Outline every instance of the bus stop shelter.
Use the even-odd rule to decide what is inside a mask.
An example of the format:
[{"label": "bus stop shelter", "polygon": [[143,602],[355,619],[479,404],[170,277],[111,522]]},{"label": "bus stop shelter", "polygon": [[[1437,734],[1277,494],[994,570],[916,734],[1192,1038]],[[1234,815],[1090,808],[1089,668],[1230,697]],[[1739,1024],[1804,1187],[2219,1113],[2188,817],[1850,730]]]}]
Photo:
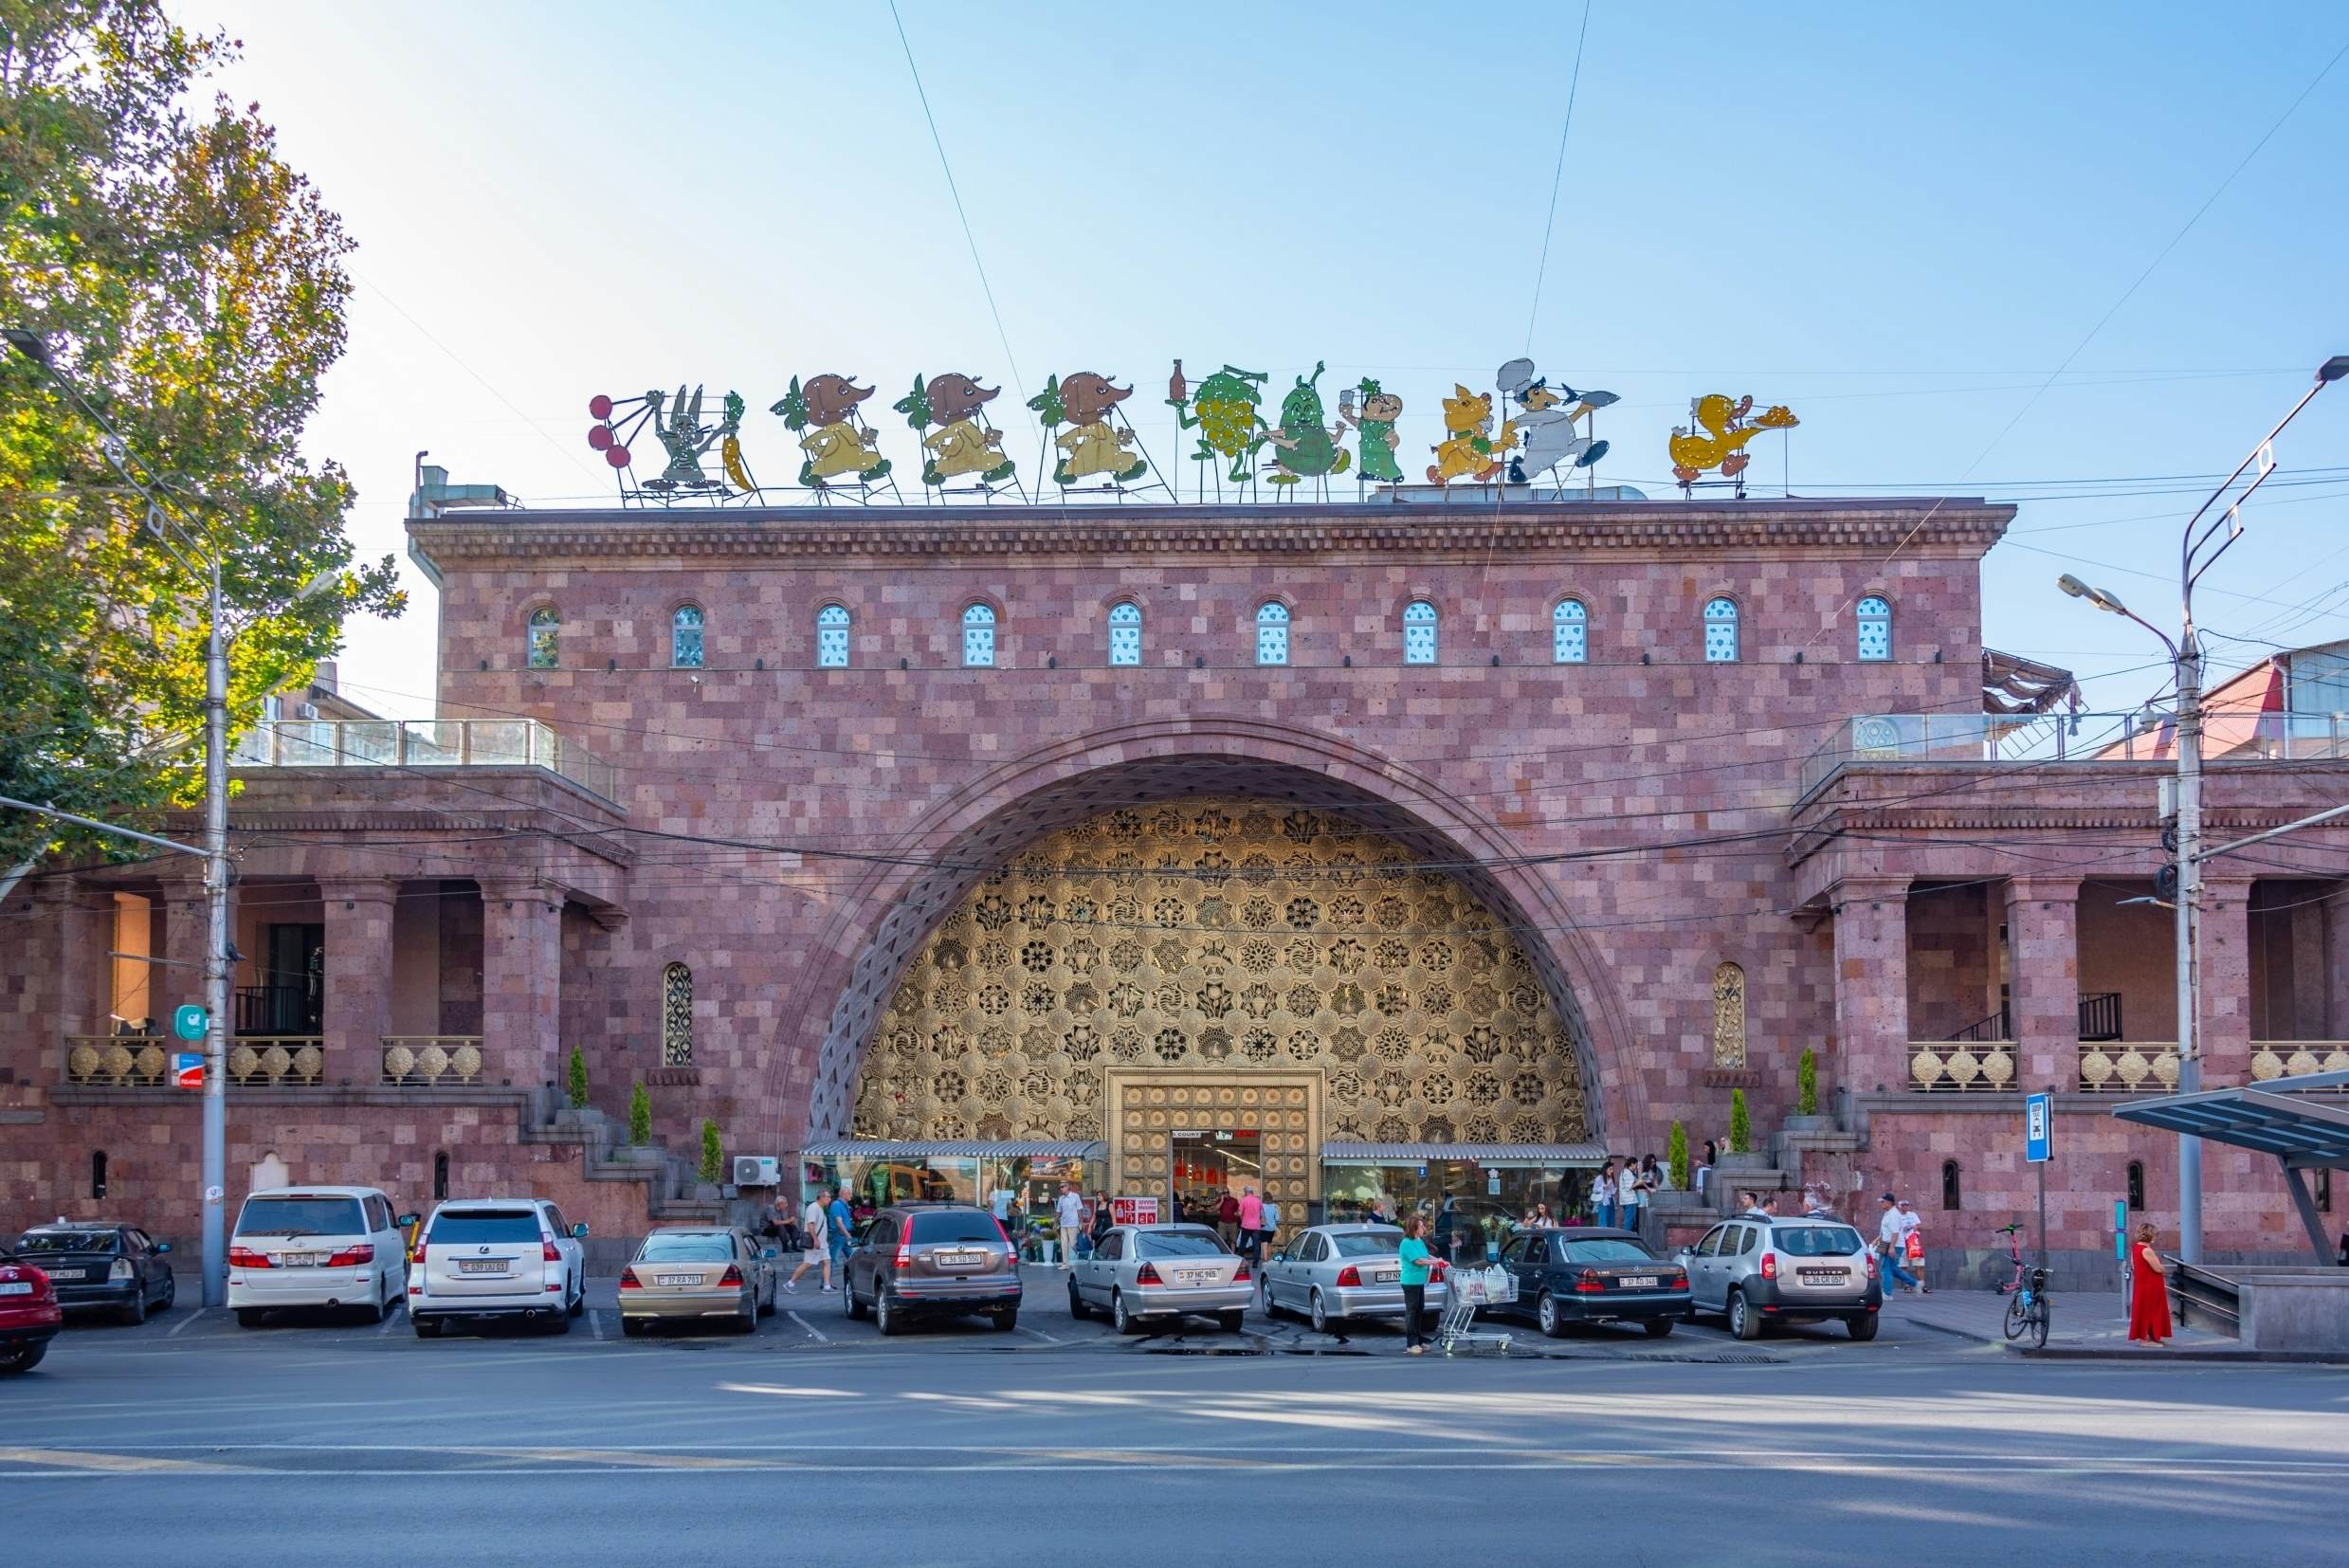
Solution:
[{"label": "bus stop shelter", "polygon": [[2319,1264],[2331,1264],[2335,1258],[2305,1174],[2314,1169],[2349,1169],[2349,1070],[2279,1078],[2250,1085],[2161,1097],[2117,1105],[2112,1114],[2117,1118],[2275,1156]]}]

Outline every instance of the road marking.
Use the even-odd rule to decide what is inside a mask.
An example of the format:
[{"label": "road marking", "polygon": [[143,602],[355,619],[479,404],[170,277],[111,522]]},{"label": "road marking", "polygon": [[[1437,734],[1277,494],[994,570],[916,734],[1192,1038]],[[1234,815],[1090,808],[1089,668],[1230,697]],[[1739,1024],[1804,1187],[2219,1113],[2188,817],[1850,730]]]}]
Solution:
[{"label": "road marking", "polygon": [[829,1337],[815,1327],[794,1310],[785,1314],[819,1342],[830,1343]]},{"label": "road marking", "polygon": [[606,1340],[606,1335],[601,1323],[599,1314],[592,1309],[583,1314],[586,1318],[593,1339],[600,1342]]},{"label": "road marking", "polygon": [[1054,1344],[1064,1344],[1067,1341],[1029,1325],[1018,1325],[1019,1331],[1032,1336],[1047,1342]]},{"label": "road marking", "polygon": [[404,1314],[407,1304],[406,1298],[402,1297],[395,1306],[387,1307],[381,1320],[376,1328],[376,1332],[379,1336],[390,1332],[396,1320],[394,1316],[395,1312]]},{"label": "road marking", "polygon": [[[717,1389],[723,1392],[798,1397],[861,1397],[859,1394],[851,1390],[728,1382],[721,1382]],[[698,1408],[697,1402],[685,1402],[688,1408]]]},{"label": "road marking", "polygon": [[792,1461],[712,1455],[668,1454],[625,1449],[487,1449],[457,1448],[446,1451],[477,1454],[496,1460],[519,1459],[537,1462],[614,1466],[658,1469],[739,1469],[749,1468],[796,1468]]},{"label": "road marking", "polygon": [[0,1449],[0,1463],[62,1467],[75,1470],[111,1473],[217,1473],[242,1470],[246,1467],[218,1463],[85,1451],[29,1448],[26,1449]]},{"label": "road marking", "polygon": [[179,1322],[175,1324],[167,1331],[165,1338],[174,1338],[190,1327],[209,1309],[200,1306],[193,1309]]}]

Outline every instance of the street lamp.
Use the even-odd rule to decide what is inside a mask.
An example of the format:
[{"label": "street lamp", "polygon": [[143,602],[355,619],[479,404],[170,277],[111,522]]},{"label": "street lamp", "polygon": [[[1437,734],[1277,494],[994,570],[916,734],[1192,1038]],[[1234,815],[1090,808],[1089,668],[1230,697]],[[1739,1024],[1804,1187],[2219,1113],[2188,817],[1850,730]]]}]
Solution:
[{"label": "street lamp", "polygon": [[[2118,597],[2067,574],[2056,582],[2061,592],[2144,627],[2161,642],[2173,661],[2177,697],[2176,793],[2176,804],[2178,882],[2175,904],[2179,1092],[2192,1093],[2200,1089],[2198,935],[2202,883],[2201,764],[2201,681],[2203,657],[2193,616],[2192,598],[2196,582],[2242,534],[2241,506],[2275,470],[2272,442],[2325,386],[2349,375],[2349,355],[2332,356],[2318,367],[2310,388],[2189,519],[2182,533],[2180,556],[2181,632],[2176,642],[2125,607]],[[2180,1258],[2189,1264],[2202,1261],[2202,1151],[2200,1139],[2181,1134],[2179,1161]],[[2208,526],[2196,526],[2255,464],[2258,473]]]}]

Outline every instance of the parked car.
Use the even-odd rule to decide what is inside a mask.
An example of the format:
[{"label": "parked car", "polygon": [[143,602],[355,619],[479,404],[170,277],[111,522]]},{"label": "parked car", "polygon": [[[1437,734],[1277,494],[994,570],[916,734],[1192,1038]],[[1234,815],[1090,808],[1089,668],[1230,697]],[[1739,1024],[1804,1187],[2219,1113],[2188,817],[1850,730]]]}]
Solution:
[{"label": "parked car", "polygon": [[584,1309],[584,1240],[589,1227],[568,1225],[558,1208],[544,1199],[486,1199],[451,1200],[439,1205],[418,1233],[410,1256],[408,1282],[410,1322],[417,1338],[435,1338],[447,1323],[505,1318],[534,1319],[555,1333],[564,1333]]},{"label": "parked car", "polygon": [[989,1210],[958,1204],[906,1203],[881,1210],[862,1232],[848,1254],[842,1281],[846,1310],[851,1318],[863,1318],[869,1309],[882,1334],[897,1335],[920,1317],[986,1314],[999,1331],[1014,1328],[1023,1293],[1015,1245]]},{"label": "parked car", "polygon": [[[1258,1304],[1268,1318],[1284,1310],[1303,1314],[1317,1331],[1327,1332],[1332,1322],[1362,1318],[1400,1318],[1403,1309],[1398,1253],[1404,1232],[1394,1226],[1364,1222],[1309,1227],[1260,1265]],[[1438,1312],[1443,1304],[1447,1286],[1432,1274],[1425,1291],[1427,1310]]]},{"label": "parked car", "polygon": [[0,1375],[28,1371],[44,1358],[51,1340],[61,1331],[64,1318],[54,1288],[44,1270],[12,1251],[0,1249]]},{"label": "parked car", "polygon": [[1679,1253],[1689,1275],[1694,1313],[1719,1313],[1740,1340],[1757,1339],[1768,1325],[1840,1319],[1855,1340],[1875,1338],[1883,1297],[1876,1262],[1856,1229],[1843,1221],[1773,1216],[1734,1218],[1715,1226],[1695,1245]]},{"label": "parked car", "polygon": [[257,1327],[271,1310],[288,1307],[359,1307],[377,1322],[406,1293],[406,1227],[414,1223],[414,1215],[395,1216],[391,1200],[379,1190],[362,1187],[319,1186],[259,1191],[246,1197],[230,1236],[227,1304],[242,1327]]},{"label": "parked car", "polygon": [[624,1335],[641,1336],[657,1322],[724,1320],[741,1333],[756,1332],[757,1317],[774,1313],[777,1285],[773,1265],[775,1254],[741,1229],[704,1225],[668,1225],[652,1231],[619,1277],[619,1301]]},{"label": "parked car", "polygon": [[1692,1312],[1685,1267],[1659,1258],[1634,1231],[1616,1229],[1556,1229],[1522,1230],[1504,1246],[1498,1263],[1516,1277],[1517,1300],[1489,1308],[1493,1312],[1531,1318],[1546,1336],[1559,1337],[1574,1323],[1638,1322],[1649,1336],[1664,1337]]},{"label": "parked car", "polygon": [[1073,1265],[1068,1289],[1071,1317],[1084,1319],[1095,1307],[1104,1312],[1120,1333],[1140,1333],[1149,1322],[1189,1315],[1213,1316],[1227,1333],[1243,1329],[1245,1310],[1255,1297],[1255,1284],[1247,1264],[1229,1249],[1215,1231],[1199,1224],[1161,1224],[1115,1226],[1090,1255]]},{"label": "parked car", "polygon": [[61,1305],[66,1308],[102,1308],[134,1324],[145,1322],[150,1310],[169,1309],[176,1299],[173,1271],[167,1258],[171,1245],[155,1241],[136,1226],[108,1221],[72,1222],[62,1220],[24,1231],[14,1249],[22,1260],[35,1264],[48,1276]]}]

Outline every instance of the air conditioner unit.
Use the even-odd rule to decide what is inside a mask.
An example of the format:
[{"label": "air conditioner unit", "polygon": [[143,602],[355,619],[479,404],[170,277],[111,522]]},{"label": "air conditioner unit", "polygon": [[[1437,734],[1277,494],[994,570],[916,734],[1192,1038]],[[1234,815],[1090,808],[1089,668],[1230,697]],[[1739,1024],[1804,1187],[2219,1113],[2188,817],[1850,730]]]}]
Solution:
[{"label": "air conditioner unit", "polygon": [[311,702],[301,702],[296,709],[299,718],[305,720],[314,720],[318,719],[319,712],[316,704]]},{"label": "air conditioner unit", "polygon": [[759,1157],[737,1155],[734,1160],[734,1184],[738,1187],[772,1187],[779,1184],[781,1176],[779,1157]]}]

